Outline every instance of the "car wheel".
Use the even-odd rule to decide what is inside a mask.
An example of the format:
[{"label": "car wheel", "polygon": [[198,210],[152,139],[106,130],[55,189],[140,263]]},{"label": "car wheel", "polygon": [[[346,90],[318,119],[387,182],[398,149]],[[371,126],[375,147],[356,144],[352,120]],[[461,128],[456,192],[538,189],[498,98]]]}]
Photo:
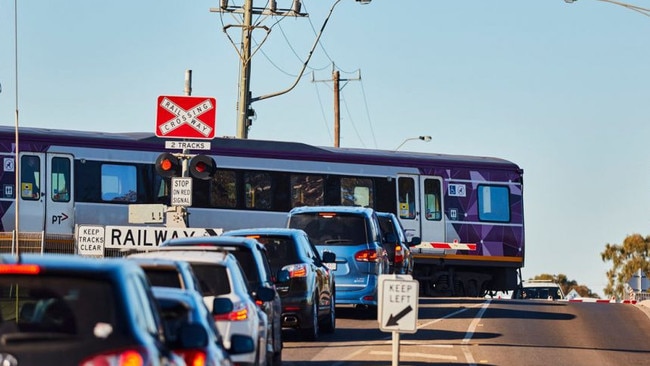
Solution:
[{"label": "car wheel", "polygon": [[332,294],[330,300],[329,313],[322,327],[323,331],[327,333],[332,333],[335,331],[336,323],[335,299],[335,295],[333,294]]},{"label": "car wheel", "polygon": [[317,339],[319,334],[318,308],[318,299],[314,298],[312,302],[311,312],[311,316],[309,320],[309,324],[304,324],[300,331],[301,331],[302,336],[308,340],[312,341]]}]

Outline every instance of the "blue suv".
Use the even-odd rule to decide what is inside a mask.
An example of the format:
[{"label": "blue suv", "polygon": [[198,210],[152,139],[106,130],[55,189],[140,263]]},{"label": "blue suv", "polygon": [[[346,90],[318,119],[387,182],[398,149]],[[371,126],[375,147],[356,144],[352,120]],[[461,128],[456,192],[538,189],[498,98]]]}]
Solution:
[{"label": "blue suv", "polygon": [[[158,366],[183,364],[183,359],[173,353],[166,338],[158,306],[145,273],[136,263],[123,259],[95,259],[72,255],[50,254],[25,254],[20,256],[0,255],[0,365],[117,365],[122,360],[130,360],[129,365],[147,365]],[[178,331],[187,335],[176,348],[191,349],[199,345],[192,343],[204,337],[206,332],[199,328],[182,328]]]},{"label": "blue suv", "polygon": [[390,266],[387,252],[383,245],[383,240],[379,223],[376,213],[373,209],[353,206],[313,206],[295,208],[290,211],[288,221],[288,228],[303,229],[318,249],[322,256],[324,252],[333,252],[336,256],[335,263],[325,263],[334,273],[335,278],[336,304],[341,305],[377,306],[377,295],[378,281],[380,274],[389,274]]}]

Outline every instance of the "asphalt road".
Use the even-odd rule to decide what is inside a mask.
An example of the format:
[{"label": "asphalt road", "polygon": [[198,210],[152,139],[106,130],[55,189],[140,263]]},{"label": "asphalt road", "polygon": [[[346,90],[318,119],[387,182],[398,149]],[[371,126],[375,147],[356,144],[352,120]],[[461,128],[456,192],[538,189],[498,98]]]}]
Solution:
[{"label": "asphalt road", "polygon": [[[414,334],[400,333],[399,364],[406,366],[435,365],[650,365],[650,317],[640,305],[613,303],[576,303],[528,300],[502,300],[421,298],[419,302],[418,329]],[[316,342],[303,342],[297,332],[289,329],[284,331],[283,365],[340,366],[344,365],[375,366],[393,365],[393,333],[380,331],[375,312],[361,311],[348,307],[338,307],[337,312],[337,328],[335,333],[323,335]]]}]

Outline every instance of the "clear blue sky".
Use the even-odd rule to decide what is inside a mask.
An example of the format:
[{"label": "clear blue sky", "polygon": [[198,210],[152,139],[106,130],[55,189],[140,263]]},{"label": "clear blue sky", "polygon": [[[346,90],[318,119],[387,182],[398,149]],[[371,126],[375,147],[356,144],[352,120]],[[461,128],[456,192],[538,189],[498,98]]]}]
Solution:
[{"label": "clear blue sky", "polygon": [[[562,273],[602,295],[607,267],[599,257],[606,243],[620,243],[630,233],[650,234],[650,158],[647,147],[650,134],[650,17],[598,0],[581,0],[569,5],[562,0],[374,1],[368,5],[342,0],[336,7],[302,81],[290,93],[252,104],[258,115],[248,135],[253,139],[286,140],[333,146],[333,83],[312,80],[330,80],[333,61],[344,78],[355,79],[360,69],[361,81],[348,81],[341,93],[341,146],[394,149],[406,138],[431,134],[432,142],[408,141],[402,150],[502,157],[515,162],[525,170],[526,265],[523,272],[525,279],[542,273]],[[217,136],[236,136],[236,111],[239,58],[222,27],[240,19],[208,11],[219,1],[142,0],[124,1],[53,0],[44,2],[18,1],[18,106],[21,126],[107,131],[155,131],[156,98],[160,95],[183,95],[185,69],[193,70],[193,95],[217,98]],[[267,19],[260,22],[272,31],[253,59],[251,88],[254,97],[286,89],[292,84],[334,0],[303,0],[303,8],[311,17],[303,18]],[[15,124],[14,0],[0,0],[0,125]],[[238,27],[228,32],[236,43],[241,38]],[[280,8],[291,7],[291,0],[276,0]],[[650,7],[650,0],[636,0],[636,6]],[[253,35],[258,43],[265,37],[263,29]],[[255,6],[263,7],[266,1],[254,0]]]}]

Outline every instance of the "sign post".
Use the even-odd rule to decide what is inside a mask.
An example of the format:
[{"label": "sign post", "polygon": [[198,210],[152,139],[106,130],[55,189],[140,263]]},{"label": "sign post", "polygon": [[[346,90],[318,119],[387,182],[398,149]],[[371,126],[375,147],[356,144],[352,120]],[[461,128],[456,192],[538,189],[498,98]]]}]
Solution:
[{"label": "sign post", "polygon": [[411,275],[381,275],[379,279],[379,297],[378,320],[381,331],[388,332],[392,332],[392,345],[393,351],[392,366],[397,366],[399,362],[400,333],[417,333],[419,282],[412,279]]}]

